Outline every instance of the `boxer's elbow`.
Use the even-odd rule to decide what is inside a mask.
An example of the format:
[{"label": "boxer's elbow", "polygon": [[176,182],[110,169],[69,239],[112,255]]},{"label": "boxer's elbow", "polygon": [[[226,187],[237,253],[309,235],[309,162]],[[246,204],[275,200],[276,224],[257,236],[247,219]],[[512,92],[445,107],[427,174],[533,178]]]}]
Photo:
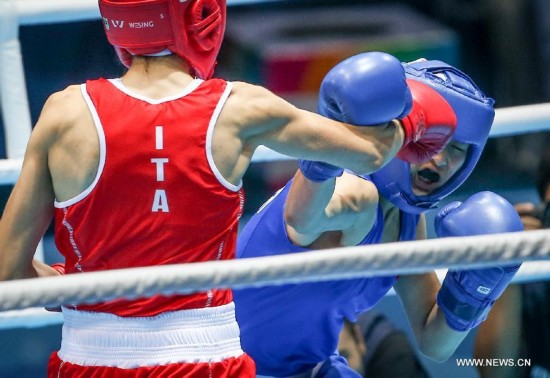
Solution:
[{"label": "boxer's elbow", "polygon": [[303,234],[307,234],[311,232],[315,229],[314,224],[311,217],[306,217],[302,214],[298,212],[290,211],[284,211],[284,218],[285,224],[291,228],[298,233]]}]

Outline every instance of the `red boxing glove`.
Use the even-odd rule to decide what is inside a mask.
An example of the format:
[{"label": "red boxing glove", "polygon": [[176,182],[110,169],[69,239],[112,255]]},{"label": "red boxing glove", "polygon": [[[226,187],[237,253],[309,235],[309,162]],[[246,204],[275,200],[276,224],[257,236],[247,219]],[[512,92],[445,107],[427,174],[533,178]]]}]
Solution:
[{"label": "red boxing glove", "polygon": [[425,84],[411,79],[407,79],[407,83],[411,91],[413,98],[413,104],[411,112],[405,117],[401,121],[405,135],[405,139],[402,147],[397,156],[401,159],[414,164],[419,164],[426,161],[444,149],[447,144],[451,139],[457,124],[457,118],[451,106],[437,91]]},{"label": "red boxing glove", "polygon": [[63,263],[55,263],[50,266],[54,269],[62,275],[66,274],[65,273],[65,264]]}]

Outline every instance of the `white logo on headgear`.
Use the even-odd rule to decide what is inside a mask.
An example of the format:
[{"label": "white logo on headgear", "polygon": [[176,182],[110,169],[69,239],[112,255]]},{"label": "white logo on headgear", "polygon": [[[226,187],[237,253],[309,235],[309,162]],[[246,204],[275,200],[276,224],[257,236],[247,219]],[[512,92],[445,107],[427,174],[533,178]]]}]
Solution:
[{"label": "white logo on headgear", "polygon": [[134,28],[138,29],[143,28],[152,28],[155,26],[153,21],[151,20],[152,21],[134,22],[130,22],[129,25],[130,28]]},{"label": "white logo on headgear", "polygon": [[111,20],[111,22],[114,28],[123,28],[124,22],[123,20]]}]

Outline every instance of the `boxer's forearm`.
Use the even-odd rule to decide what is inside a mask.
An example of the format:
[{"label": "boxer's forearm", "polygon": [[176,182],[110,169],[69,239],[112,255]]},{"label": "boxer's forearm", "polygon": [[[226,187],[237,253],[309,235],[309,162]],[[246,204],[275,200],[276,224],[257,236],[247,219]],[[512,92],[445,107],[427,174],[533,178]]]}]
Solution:
[{"label": "boxer's forearm", "polygon": [[285,204],[285,220],[288,225],[301,234],[320,233],[326,223],[325,209],[331,198],[334,192],[335,184],[335,179],[328,180],[323,182],[314,182],[305,178],[299,170],[294,178],[294,180]]},{"label": "boxer's forearm", "polygon": [[459,332],[452,329],[448,326],[445,316],[438,308],[436,303],[428,318],[426,323],[421,332],[418,340],[419,348],[425,356],[436,361],[442,362],[448,360],[453,354],[468,334],[468,332]]}]

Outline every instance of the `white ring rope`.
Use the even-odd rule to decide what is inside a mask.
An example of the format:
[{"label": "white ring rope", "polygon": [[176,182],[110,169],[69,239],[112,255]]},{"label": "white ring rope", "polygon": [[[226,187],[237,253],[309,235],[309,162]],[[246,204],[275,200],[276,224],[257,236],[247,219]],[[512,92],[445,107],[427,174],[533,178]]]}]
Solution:
[{"label": "white ring rope", "polygon": [[512,107],[497,109],[496,111],[494,123],[490,131],[490,137],[501,137],[519,135],[529,133],[544,132],[550,130],[550,103],[541,103],[543,104],[528,105]]},{"label": "white ring rope", "polygon": [[[12,310],[0,312],[0,330],[4,329],[23,328],[37,328],[62,324],[63,320],[62,314],[58,312],[51,312],[46,310],[42,307],[34,307],[21,310]],[[517,284],[550,280],[550,261],[530,261],[524,263],[518,272],[513,278],[512,283]],[[440,282],[444,279],[447,269],[437,269],[436,272]],[[394,295],[395,293],[392,289],[387,295]]]},{"label": "white ring rope", "polygon": [[[0,330],[4,329],[23,328],[35,328],[58,325],[63,322],[62,314],[58,312],[50,312],[41,307],[33,307],[20,310],[11,310],[0,312]],[[512,283],[517,284],[550,280],[550,261],[530,261],[524,263],[518,272],[513,278]],[[436,273],[440,281],[444,279],[447,269],[437,269]],[[395,291],[391,290],[387,295],[394,295]]]},{"label": "white ring rope", "polygon": [[550,232],[541,230],[526,232],[426,240],[323,250],[303,253],[247,259],[127,269],[76,274],[36,279],[9,281],[0,283],[0,311],[20,309],[31,307],[55,306],[65,303],[90,303],[117,298],[147,297],[157,294],[186,294],[216,288],[237,288],[373,276],[422,273],[439,268],[480,267],[523,261],[550,259]]}]

